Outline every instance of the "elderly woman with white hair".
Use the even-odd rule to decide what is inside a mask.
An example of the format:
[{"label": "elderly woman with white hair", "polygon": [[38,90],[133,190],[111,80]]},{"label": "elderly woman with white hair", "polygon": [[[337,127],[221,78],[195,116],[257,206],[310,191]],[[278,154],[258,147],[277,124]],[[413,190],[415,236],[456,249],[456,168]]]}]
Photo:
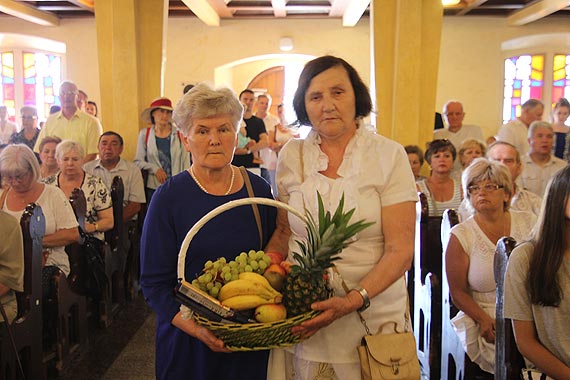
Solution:
[{"label": "elderly woman with white hair", "polygon": [[44,250],[44,266],[42,270],[42,277],[44,324],[44,330],[47,334],[48,341],[53,338],[52,334],[54,330],[53,322],[56,318],[56,311],[47,300],[54,292],[52,279],[60,270],[67,276],[71,272],[68,257],[65,251],[65,246],[78,240],[77,222],[71,205],[61,190],[54,186],[39,183],[40,167],[35,155],[29,147],[23,144],[14,144],[5,148],[0,155],[0,174],[9,186],[0,190],[0,208],[19,220],[26,206],[30,203],[34,203],[40,206],[45,217],[46,229],[42,242]]},{"label": "elderly woman with white hair", "polygon": [[56,146],[56,158],[60,172],[41,180],[42,182],[59,187],[69,199],[74,188],[80,188],[84,193],[87,203],[87,207],[84,230],[100,240],[104,240],[104,232],[113,228],[114,222],[113,217],[112,202],[109,191],[106,186],[100,178],[85,172],[82,168],[85,157],[83,147],[77,142],[70,140],[64,140]]},{"label": "elderly woman with white hair", "polygon": [[470,359],[491,376],[494,371],[495,311],[495,283],[493,267],[494,254],[497,241],[504,236],[511,236],[518,242],[527,240],[536,220],[534,214],[509,210],[513,189],[509,170],[503,164],[478,157],[463,173],[462,178],[463,189],[470,206],[474,209],[473,215],[453,228],[446,252],[446,273],[449,281],[451,297],[455,305],[460,311],[452,321],[455,329]]},{"label": "elderly woman with white hair", "polygon": [[[232,165],[243,107],[233,92],[228,88],[213,89],[202,82],[185,94],[174,110],[173,116],[187,151],[192,153],[193,162],[190,168],[172,177],[156,190],[146,216],[141,241],[141,285],[146,300],[157,315],[156,352],[156,379],[230,379],[266,380],[268,351],[236,352],[230,354],[223,341],[215,337],[213,333],[185,316],[180,310],[180,304],[174,297],[173,291],[178,281],[177,266],[179,250],[188,231],[195,223],[211,210],[230,201],[252,196],[272,198],[270,185],[260,177]],[[275,228],[276,209],[259,205],[259,230],[251,207],[240,207],[229,210],[206,223],[192,239],[185,260],[185,273],[191,276],[200,272],[208,260],[215,261],[221,257],[231,260],[241,252],[265,247]],[[253,194],[249,193],[247,187],[249,181]]]}]

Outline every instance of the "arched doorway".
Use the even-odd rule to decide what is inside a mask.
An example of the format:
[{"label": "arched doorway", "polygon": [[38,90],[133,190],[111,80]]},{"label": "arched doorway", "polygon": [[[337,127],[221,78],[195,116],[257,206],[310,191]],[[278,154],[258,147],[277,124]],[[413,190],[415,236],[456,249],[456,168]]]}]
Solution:
[{"label": "arched doorway", "polygon": [[277,112],[277,105],[283,102],[285,87],[285,66],[276,66],[267,69],[255,76],[250,82],[247,87],[255,92],[256,95],[262,93],[271,95],[272,100],[272,104],[269,112],[276,116]]}]

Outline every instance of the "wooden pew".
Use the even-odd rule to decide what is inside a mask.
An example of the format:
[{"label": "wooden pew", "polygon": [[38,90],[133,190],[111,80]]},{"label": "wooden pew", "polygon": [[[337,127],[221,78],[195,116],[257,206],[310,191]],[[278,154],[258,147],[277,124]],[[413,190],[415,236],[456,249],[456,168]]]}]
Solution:
[{"label": "wooden pew", "polygon": [[[442,335],[441,339],[442,343],[441,348],[441,378],[449,380],[460,380],[466,378],[466,362],[467,356],[460,341],[451,324],[451,319],[456,315],[457,310],[453,305],[451,301],[449,285],[446,274],[446,264],[444,259],[442,262],[442,308],[441,331]],[[447,209],[444,213],[441,230],[442,245],[444,250],[446,248],[450,238],[450,231],[453,226],[459,223],[458,216],[455,210]]]},{"label": "wooden pew", "polygon": [[114,227],[105,233],[105,239],[110,249],[104,249],[105,272],[109,281],[105,297],[100,309],[100,321],[102,325],[107,326],[111,323],[112,318],[125,303],[125,266],[128,246],[126,226],[123,222],[123,209],[124,185],[121,176],[115,176],[112,182],[111,193],[114,221]]},{"label": "wooden pew", "polygon": [[[55,292],[54,297],[51,301],[57,305],[58,315],[56,331],[57,336],[56,347],[56,359],[55,370],[60,371],[78,354],[87,347],[88,332],[87,315],[87,299],[76,290],[81,289],[81,275],[80,269],[84,268],[81,264],[81,252],[77,243],[73,243],[70,251],[69,245],[66,249],[70,263],[70,273],[68,278],[61,270],[53,277]],[[84,226],[86,203],[84,195],[81,189],[74,189],[70,198],[70,202],[78,219],[79,224]]]},{"label": "wooden pew", "polygon": [[496,330],[495,353],[495,378],[501,380],[516,380],[520,379],[521,370],[525,367],[524,359],[517,348],[510,319],[504,319],[504,285],[507,263],[510,255],[516,244],[515,240],[509,237],[503,237],[497,244],[494,259],[494,274],[496,285]]},{"label": "wooden pew", "polygon": [[[24,372],[25,379],[45,379],[45,371],[42,362],[42,286],[41,282],[42,274],[42,240],[45,233],[45,218],[40,207],[32,203],[27,206],[23,213],[20,223],[22,229],[24,250],[24,291],[17,294],[18,311],[16,319],[12,322],[11,329],[14,336],[15,344]],[[0,379],[7,380],[20,378],[20,373],[15,353],[8,336],[6,328],[2,323],[0,361]]]},{"label": "wooden pew", "polygon": [[420,200],[416,206],[416,230],[414,262],[414,305],[413,322],[414,332],[418,348],[418,358],[420,362],[422,377],[439,378],[439,350],[438,313],[434,313],[434,303],[437,304],[437,294],[439,287],[437,278],[430,272],[426,272],[424,267],[426,251],[434,248],[430,243],[433,239],[428,237],[430,228],[429,223],[433,223],[434,219],[430,220],[427,199],[424,194],[419,193]]}]

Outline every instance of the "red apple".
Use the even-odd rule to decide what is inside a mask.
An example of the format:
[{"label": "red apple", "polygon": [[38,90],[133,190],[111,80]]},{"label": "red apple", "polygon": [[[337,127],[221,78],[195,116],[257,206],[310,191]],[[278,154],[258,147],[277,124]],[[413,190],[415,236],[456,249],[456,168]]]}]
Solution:
[{"label": "red apple", "polygon": [[274,272],[278,273],[281,277],[285,278],[287,276],[287,272],[286,271],[281,265],[277,264],[271,264],[265,271],[264,273],[273,272]]},{"label": "red apple", "polygon": [[265,254],[271,258],[271,264],[280,264],[283,260],[284,259],[282,255],[280,253],[276,252],[269,252]]},{"label": "red apple", "polygon": [[284,268],[277,264],[271,264],[265,271],[263,275],[268,281],[275,290],[280,291],[282,287],[286,277],[286,272]]}]

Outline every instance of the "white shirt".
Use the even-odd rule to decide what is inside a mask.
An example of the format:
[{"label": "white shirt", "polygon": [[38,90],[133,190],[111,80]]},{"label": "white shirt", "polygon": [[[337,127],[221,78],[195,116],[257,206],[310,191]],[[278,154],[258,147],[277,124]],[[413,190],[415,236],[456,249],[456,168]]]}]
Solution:
[{"label": "white shirt", "polygon": [[[417,202],[417,193],[413,176],[403,147],[397,143],[360,127],[346,148],[343,160],[338,170],[340,178],[331,179],[318,173],[328,167],[328,158],[320,149],[320,139],[316,131],[311,131],[305,141],[298,139],[290,140],[280,152],[277,167],[277,178],[280,200],[299,210],[306,207],[312,215],[317,216],[317,190],[321,195],[326,208],[333,213],[343,193],[345,198],[345,210],[356,209],[351,221],[364,220],[376,222],[357,235],[353,244],[343,250],[336,265],[349,289],[354,287],[380,260],[384,252],[384,239],[381,222],[382,207],[409,201]],[[356,348],[365,332],[356,312],[347,315],[322,329],[309,339],[291,348],[298,357],[305,360],[332,363],[355,363],[359,361]],[[362,313],[371,331],[376,331],[381,324],[388,321],[396,321],[401,332],[403,328],[406,305],[406,290],[404,276],[380,294],[371,299],[371,307]],[[306,240],[305,224],[290,214],[289,219],[292,232],[289,244],[290,251],[295,253],[299,250],[295,240]],[[345,294],[338,277],[333,275],[330,283],[338,296]]]},{"label": "white shirt", "polygon": [[529,149],[530,149],[528,141],[528,126],[518,119],[516,119],[508,122],[500,127],[497,135],[496,139],[501,141],[505,141],[514,145],[522,157],[523,156],[528,153]]},{"label": "white shirt", "polygon": [[[259,167],[265,168],[271,170],[275,170],[276,165],[277,161],[277,155],[271,148],[265,148],[260,151],[260,157],[263,162]],[[280,122],[278,118],[267,112],[266,117],[262,119],[265,125],[266,130],[269,140],[270,134],[274,131],[276,127]],[[267,141],[270,143],[272,141]]]},{"label": "white shirt", "polygon": [[560,170],[568,164],[563,160],[558,158],[553,155],[550,156],[550,160],[543,166],[537,165],[528,154],[522,158],[523,164],[522,172],[517,181],[522,187],[542,197],[544,196],[544,193],[549,180]]},{"label": "white shirt", "polygon": [[17,132],[17,128],[16,124],[13,123],[7,120],[6,120],[4,125],[3,127],[1,121],[0,124],[0,144],[8,144],[10,138],[12,134]]}]

